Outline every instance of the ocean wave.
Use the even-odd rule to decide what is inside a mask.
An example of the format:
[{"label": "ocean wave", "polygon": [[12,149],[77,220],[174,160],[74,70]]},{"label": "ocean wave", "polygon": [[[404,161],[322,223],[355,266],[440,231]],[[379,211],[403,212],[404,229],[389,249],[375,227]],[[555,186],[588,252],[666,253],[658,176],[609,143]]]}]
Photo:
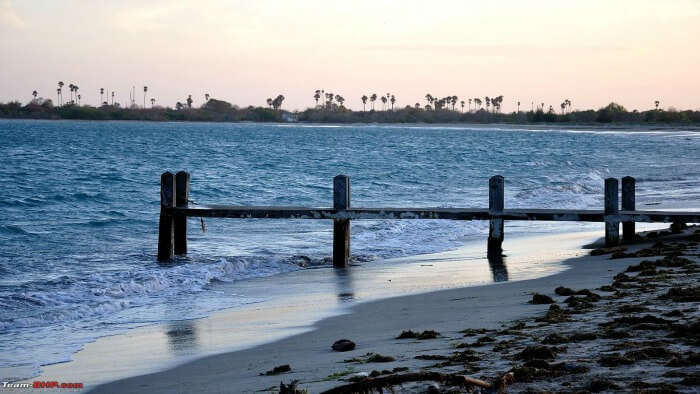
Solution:
[{"label": "ocean wave", "polygon": [[22,226],[10,224],[6,224],[8,225],[0,225],[0,233],[10,234],[15,235],[33,235],[33,233],[29,231],[24,229]]},{"label": "ocean wave", "polygon": [[131,308],[160,303],[166,298],[178,295],[202,292],[213,282],[227,282],[271,275],[302,269],[301,265],[288,260],[264,260],[257,258],[223,258],[216,262],[203,264],[199,263],[182,264],[168,267],[157,267],[140,271],[95,273],[80,277],[62,276],[53,280],[41,281],[29,281],[16,288],[0,290],[0,303],[7,309],[0,319],[0,331],[41,327],[57,323],[101,318]]},{"label": "ocean wave", "polygon": [[596,170],[590,170],[582,176],[569,176],[557,181],[545,176],[541,182],[535,182],[531,185],[523,187],[516,193],[512,202],[506,200],[506,205],[511,207],[578,209],[590,208],[599,204],[602,198],[602,194],[606,173]]}]

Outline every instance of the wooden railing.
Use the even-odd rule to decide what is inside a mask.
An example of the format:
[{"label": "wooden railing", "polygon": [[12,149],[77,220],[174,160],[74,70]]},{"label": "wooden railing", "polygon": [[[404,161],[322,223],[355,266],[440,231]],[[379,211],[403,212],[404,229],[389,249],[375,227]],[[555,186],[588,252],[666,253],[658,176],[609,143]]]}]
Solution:
[{"label": "wooden railing", "polygon": [[333,207],[325,208],[258,206],[208,205],[189,205],[190,174],[182,171],[175,174],[166,171],[161,177],[161,202],[158,249],[158,260],[168,260],[179,254],[187,254],[187,217],[211,217],[245,219],[310,219],[333,220],[334,225],[333,248],[333,263],[335,267],[346,267],[350,256],[350,220],[396,220],[419,219],[468,220],[489,220],[488,253],[500,253],[504,236],[504,220],[529,221],[566,221],[605,222],[605,245],[612,246],[620,243],[620,222],[623,228],[623,242],[635,239],[635,222],[700,223],[700,212],[641,211],[635,210],[635,179],[631,177],[622,177],[622,210],[619,209],[619,194],[618,179],[606,178],[604,185],[604,210],[540,209],[505,209],[504,198],[504,178],[498,174],[489,179],[489,208],[351,208],[350,178],[344,174],[333,178]]}]

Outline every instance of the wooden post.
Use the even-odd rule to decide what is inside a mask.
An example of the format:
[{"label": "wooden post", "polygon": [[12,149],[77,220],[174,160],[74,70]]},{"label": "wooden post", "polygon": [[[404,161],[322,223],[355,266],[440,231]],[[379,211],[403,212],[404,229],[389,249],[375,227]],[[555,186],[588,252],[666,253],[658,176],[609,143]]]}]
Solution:
[{"label": "wooden post", "polygon": [[173,174],[169,172],[164,172],[161,177],[161,205],[159,229],[158,250],[158,261],[171,260],[174,256],[174,217],[166,210],[176,205],[176,194]]},{"label": "wooden post", "polygon": [[[503,176],[497,175],[489,178],[489,215],[498,215],[503,213],[504,205],[504,180]],[[504,221],[500,218],[490,218],[489,223],[488,254],[501,253],[502,249],[502,244],[504,237]]]},{"label": "wooden post", "polygon": [[[630,176],[622,177],[621,188],[621,207],[623,211],[634,211],[636,199],[635,194],[635,178]],[[623,234],[623,241],[630,242],[636,240],[635,226],[635,222],[625,222],[622,224]]]},{"label": "wooden post", "polygon": [[[334,220],[333,247],[333,265],[337,268],[345,268],[348,264],[350,253],[350,220],[346,219]],[[339,175],[333,178],[333,202],[335,211],[341,211],[350,208],[350,180],[349,176],[343,175]]]},{"label": "wooden post", "polygon": [[619,220],[618,216],[619,210],[618,180],[615,178],[607,178],[605,181],[604,196],[605,233],[605,242],[606,246],[613,246],[619,244]]},{"label": "wooden post", "polygon": [[[183,216],[175,216],[174,221],[174,252],[176,255],[187,254],[187,217]],[[187,207],[188,203],[190,184],[190,174],[184,171],[180,171],[175,175],[176,193],[176,207]]]}]

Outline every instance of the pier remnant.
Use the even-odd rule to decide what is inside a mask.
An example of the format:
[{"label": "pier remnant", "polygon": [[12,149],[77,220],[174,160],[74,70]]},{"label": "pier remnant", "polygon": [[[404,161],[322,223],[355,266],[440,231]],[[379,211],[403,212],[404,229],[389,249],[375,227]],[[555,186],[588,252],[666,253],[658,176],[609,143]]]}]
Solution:
[{"label": "pier remnant", "polygon": [[504,178],[499,175],[489,178],[489,208],[445,208],[441,207],[399,208],[394,207],[362,208],[351,208],[351,189],[349,176],[339,175],[333,178],[333,207],[252,206],[189,204],[190,174],[181,170],[176,176],[167,171],[161,175],[161,197],[158,245],[158,261],[171,260],[175,254],[187,254],[187,217],[200,217],[248,219],[291,219],[332,220],[334,225],[333,242],[333,266],[339,268],[348,267],[350,255],[350,221],[356,220],[489,220],[488,259],[501,256],[504,237],[504,221],[564,221],[605,223],[605,241],[608,246],[620,244],[620,223],[623,223],[624,241],[635,239],[634,222],[663,223],[675,223],[679,228],[681,223],[700,223],[700,211],[635,211],[635,180],[631,177],[623,177],[622,210],[619,209],[619,184],[616,178],[605,179],[604,210],[518,208],[504,209]]},{"label": "pier remnant", "polygon": [[174,223],[175,219],[171,209],[176,206],[175,176],[170,172],[164,172],[161,177],[161,187],[160,200],[161,204],[159,227],[158,250],[158,261],[169,260],[174,257]]},{"label": "pier remnant", "polygon": [[[350,254],[350,219],[334,219],[333,246],[333,266],[337,268],[347,267]],[[344,211],[350,208],[350,180],[349,176],[343,175],[337,175],[333,180],[333,207],[336,213]]]},{"label": "pier remnant", "polygon": [[604,209],[605,231],[605,242],[606,246],[613,246],[619,244],[619,226],[620,222],[619,213],[619,201],[618,180],[615,178],[606,178],[604,185]]},{"label": "pier remnant", "polygon": [[489,179],[489,233],[487,249],[488,250],[488,254],[501,253],[502,249],[502,244],[504,237],[504,221],[501,215],[503,214],[504,206],[504,177],[500,175],[496,175]]},{"label": "pier remnant", "polygon": [[[178,255],[187,254],[187,216],[176,216],[174,223],[174,254]],[[184,171],[180,171],[175,175],[176,193],[176,207],[187,207],[188,205],[190,182],[190,174]]]},{"label": "pier remnant", "polygon": [[[622,211],[634,211],[636,203],[635,191],[636,183],[635,178],[628,176],[622,177],[621,188],[621,205]],[[635,226],[635,222],[622,222],[623,240],[626,242],[634,241],[636,237]]]}]

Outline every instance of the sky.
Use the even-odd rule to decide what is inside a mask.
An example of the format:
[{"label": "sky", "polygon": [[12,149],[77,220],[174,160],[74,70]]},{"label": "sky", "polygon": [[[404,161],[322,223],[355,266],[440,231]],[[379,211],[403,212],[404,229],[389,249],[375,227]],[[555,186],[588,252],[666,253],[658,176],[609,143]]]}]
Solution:
[{"label": "sky", "polygon": [[438,97],[457,95],[460,99],[504,95],[503,111],[513,111],[518,100],[523,110],[542,102],[557,109],[564,99],[571,99],[574,109],[600,108],[613,100],[630,109],[648,110],[658,98],[663,108],[700,109],[700,0],[533,1],[295,0],[202,0],[194,1],[129,0],[0,0],[0,102],[30,100],[32,90],[55,101],[57,81],[79,85],[83,104],[98,104],[100,87],[114,92],[118,102],[127,103],[132,85],[136,88],[138,105],[143,103],[143,85],[148,86],[147,101],[155,97],[157,105],[173,106],[191,94],[197,107],[203,103],[205,93],[240,106],[265,105],[266,98],[284,94],[283,108],[291,110],[312,107],[314,90],[322,89],[344,96],[348,107],[362,109],[361,95],[394,93],[398,106],[425,104],[425,93]]}]

